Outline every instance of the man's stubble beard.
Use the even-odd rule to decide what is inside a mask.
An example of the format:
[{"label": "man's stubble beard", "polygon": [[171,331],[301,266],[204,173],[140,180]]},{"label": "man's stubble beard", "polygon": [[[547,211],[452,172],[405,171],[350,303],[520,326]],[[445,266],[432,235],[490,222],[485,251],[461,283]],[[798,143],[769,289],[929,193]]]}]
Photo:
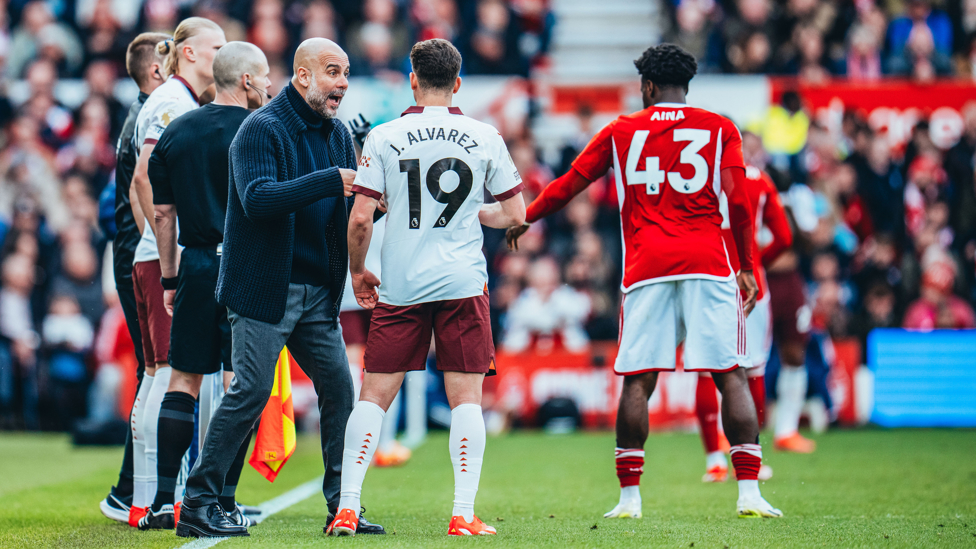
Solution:
[{"label": "man's stubble beard", "polygon": [[306,101],[313,110],[325,119],[333,119],[337,114],[337,110],[333,110],[328,107],[327,103],[329,95],[335,90],[325,93],[319,89],[313,75],[310,81],[310,85],[306,94]]}]

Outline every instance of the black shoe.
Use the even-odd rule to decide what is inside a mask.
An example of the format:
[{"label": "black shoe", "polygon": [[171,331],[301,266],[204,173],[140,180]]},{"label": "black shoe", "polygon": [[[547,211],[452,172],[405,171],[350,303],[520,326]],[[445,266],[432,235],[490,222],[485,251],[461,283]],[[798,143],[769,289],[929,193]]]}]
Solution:
[{"label": "black shoe", "polygon": [[230,521],[235,524],[247,528],[252,525],[251,521],[244,512],[243,508],[240,504],[236,504],[235,508],[230,512],[224,511]]},{"label": "black shoe", "polygon": [[219,503],[215,502],[195,507],[185,499],[181,509],[180,519],[176,529],[177,536],[184,537],[226,537],[249,536],[247,528],[233,523],[224,512]]},{"label": "black shoe", "polygon": [[104,516],[113,520],[124,523],[128,523],[129,511],[132,499],[131,494],[126,498],[116,496],[114,488],[99,505],[100,509]]},{"label": "black shoe", "polygon": [[262,512],[259,507],[245,505],[237,502],[237,507],[242,511],[244,515],[253,516],[260,515]]},{"label": "black shoe", "polygon": [[175,529],[175,523],[174,506],[171,504],[164,504],[159,511],[154,511],[150,508],[144,516],[139,520],[138,527],[141,530],[159,529],[170,530]]},{"label": "black shoe", "polygon": [[[356,534],[363,534],[382,535],[386,534],[384,527],[380,525],[371,523],[364,518],[365,508],[361,506],[361,511],[359,516]],[[335,514],[330,511],[327,517],[327,523],[323,530],[326,534],[329,525],[331,525],[335,518]]]}]

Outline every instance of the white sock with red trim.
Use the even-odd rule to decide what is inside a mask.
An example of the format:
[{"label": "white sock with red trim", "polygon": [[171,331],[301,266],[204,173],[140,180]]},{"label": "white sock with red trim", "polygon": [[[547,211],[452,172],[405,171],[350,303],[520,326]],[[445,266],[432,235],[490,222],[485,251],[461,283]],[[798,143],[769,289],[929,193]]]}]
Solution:
[{"label": "white sock with red trim", "polygon": [[154,502],[157,489],[158,457],[158,424],[162,401],[168,389],[172,371],[172,367],[157,367],[154,377],[154,381],[144,403],[143,418],[143,429],[145,445],[146,479],[147,477],[146,492],[147,507]]},{"label": "white sock with red trim", "polygon": [[371,402],[359,401],[350,415],[346,428],[342,466],[339,509],[352,509],[359,516],[362,485],[368,468],[377,445],[385,414],[381,407]]},{"label": "white sock with red trim", "polygon": [[484,453],[486,444],[486,431],[481,406],[474,404],[463,404],[454,408],[451,413],[452,417],[449,444],[455,479],[455,496],[452,516],[461,516],[469,523],[474,519],[474,504],[479,485]]}]

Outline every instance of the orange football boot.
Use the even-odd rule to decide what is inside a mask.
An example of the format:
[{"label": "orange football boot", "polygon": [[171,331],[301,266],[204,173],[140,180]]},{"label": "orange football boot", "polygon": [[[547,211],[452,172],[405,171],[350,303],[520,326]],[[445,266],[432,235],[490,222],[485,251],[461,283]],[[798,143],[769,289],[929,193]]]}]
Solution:
[{"label": "orange football boot", "polygon": [[477,535],[495,535],[497,530],[493,527],[485,524],[476,516],[473,517],[473,521],[469,523],[461,516],[453,516],[450,523],[449,528],[448,535],[460,536]]},{"label": "orange football boot", "polygon": [[128,521],[129,526],[136,528],[138,528],[139,522],[148,512],[148,507],[139,507],[131,506]]},{"label": "orange football boot", "polygon": [[358,518],[354,510],[345,508],[340,510],[326,532],[327,535],[342,536],[355,536],[358,524]]},{"label": "orange football boot", "polygon": [[182,505],[182,502],[177,502],[174,506],[174,526],[179,523],[180,513]]},{"label": "orange football boot", "polygon": [[788,452],[808,454],[814,452],[816,448],[816,443],[812,440],[805,438],[797,432],[795,432],[785,437],[778,438],[774,440],[774,447],[776,450]]},{"label": "orange football boot", "polygon": [[394,443],[388,451],[384,452],[378,448],[374,454],[371,464],[380,467],[394,467],[403,465],[410,459],[412,452],[410,449],[398,443]]},{"label": "orange football boot", "polygon": [[706,474],[703,476],[702,481],[706,483],[723,483],[727,481],[729,471],[727,466],[715,465],[707,470]]}]

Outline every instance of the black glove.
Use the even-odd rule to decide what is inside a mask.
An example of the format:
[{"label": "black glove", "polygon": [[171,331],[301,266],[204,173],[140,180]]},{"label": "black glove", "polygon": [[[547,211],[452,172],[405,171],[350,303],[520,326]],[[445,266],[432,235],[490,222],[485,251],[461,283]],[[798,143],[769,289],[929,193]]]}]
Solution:
[{"label": "black glove", "polygon": [[359,113],[359,120],[350,120],[349,124],[352,135],[357,144],[362,148],[366,138],[371,129],[371,123],[365,119],[363,115]]}]

